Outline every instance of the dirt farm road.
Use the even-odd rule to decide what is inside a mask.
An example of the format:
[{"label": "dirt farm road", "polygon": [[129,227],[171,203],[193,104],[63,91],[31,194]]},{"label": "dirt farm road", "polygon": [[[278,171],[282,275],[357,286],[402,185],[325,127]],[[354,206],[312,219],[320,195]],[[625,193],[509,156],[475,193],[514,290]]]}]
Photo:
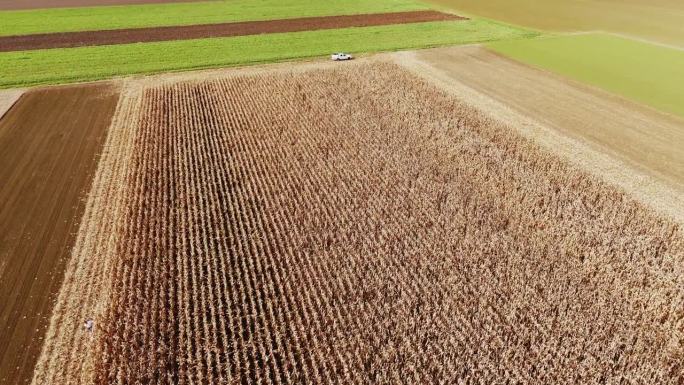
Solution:
[{"label": "dirt farm road", "polygon": [[55,296],[61,284],[62,272],[70,254],[83,210],[85,197],[97,164],[97,157],[106,136],[106,131],[118,99],[118,93],[111,84],[101,83],[95,85],[62,87],[37,90],[25,93],[0,121],[0,181],[0,251],[0,380],[0,384],[18,384],[30,380],[36,357],[39,354]]},{"label": "dirt farm road", "polygon": [[0,37],[0,52],[42,49],[149,42],[176,40],[185,40],[216,37],[227,37],[262,34],[356,27],[361,27],[449,20],[463,20],[461,16],[434,11],[413,11],[405,12],[315,17],[214,24],[129,29],[40,34],[17,36]]},{"label": "dirt farm road", "polygon": [[[335,67],[330,63],[305,64],[322,68],[306,73],[289,68],[281,73],[247,69],[203,81],[175,82],[159,80],[217,74],[220,70],[148,77],[128,98],[130,116],[120,113],[109,131],[130,139],[103,146],[121,90],[113,83],[47,88],[25,92],[0,121],[0,165],[0,207],[0,385],[28,382],[44,341],[46,347],[36,368],[38,383],[62,383],[91,376],[105,384],[116,378],[144,382],[150,373],[135,369],[149,366],[173,378],[194,379],[195,367],[211,376],[257,382],[262,379],[309,378],[325,383],[347,364],[358,383],[377,375],[396,379],[411,368],[415,384],[472,366],[476,378],[496,379],[502,372],[530,381],[540,357],[551,371],[539,374],[552,383],[575,383],[577,373],[648,376],[678,367],[673,358],[682,352],[663,338],[676,329],[676,303],[667,296],[682,282],[674,269],[658,260],[659,250],[669,250],[675,260],[682,255],[681,235],[676,227],[610,187],[511,134],[507,128],[523,124],[513,119],[505,128],[488,118],[508,115],[481,108],[479,96],[490,98],[565,135],[582,141],[676,189],[684,185],[684,155],[676,145],[684,140],[682,121],[503,58],[476,46],[384,54],[350,63],[353,67]],[[427,68],[456,86],[473,90],[474,98],[453,98],[412,75]],[[105,174],[102,191],[119,190],[123,198],[115,202],[95,192],[95,204],[83,207],[96,170]],[[84,342],[74,337],[85,316],[103,320],[102,337]],[[117,211],[116,241],[105,247],[110,222],[97,222],[110,211]],[[45,333],[57,292],[67,299],[57,319]],[[139,336],[138,316],[155,320],[157,309],[168,309]],[[562,255],[578,241],[585,252],[580,261]],[[107,264],[117,275],[109,282],[99,282],[97,271]],[[245,354],[204,356],[217,346]],[[331,92],[342,84],[352,84],[349,97]],[[103,157],[98,167],[98,155],[103,147],[123,149]],[[579,368],[557,367],[558,359],[579,363]],[[115,352],[111,357],[89,354],[97,342],[99,351]],[[104,302],[99,319],[91,313],[97,301]],[[598,245],[610,238],[608,259]],[[470,351],[469,355],[443,356],[443,351]],[[76,236],[91,237],[87,248],[75,241]],[[513,340],[500,346],[488,343],[512,336]],[[639,334],[626,349],[617,343]],[[502,314],[513,314],[523,321],[510,323]],[[668,308],[658,324],[651,315]],[[228,313],[227,318],[216,315],[215,304]],[[63,271],[71,256],[67,277],[61,285]],[[634,246],[630,241],[645,236],[646,241]],[[284,90],[276,99],[269,90]]]}]

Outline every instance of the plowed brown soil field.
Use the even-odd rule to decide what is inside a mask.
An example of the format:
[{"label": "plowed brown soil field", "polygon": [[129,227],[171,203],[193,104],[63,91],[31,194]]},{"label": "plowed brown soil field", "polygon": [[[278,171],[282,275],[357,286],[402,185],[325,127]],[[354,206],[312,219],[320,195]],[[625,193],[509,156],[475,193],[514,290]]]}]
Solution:
[{"label": "plowed brown soil field", "polygon": [[0,121],[0,384],[20,384],[30,381],[35,362],[40,351],[50,315],[56,297],[84,207],[84,198],[89,189],[97,163],[97,155],[100,151],[119,95],[111,84],[44,89],[26,93]]},{"label": "plowed brown soil field", "polygon": [[[349,65],[296,72],[239,72],[209,80],[160,85],[131,84],[118,108],[34,380],[34,384],[231,383],[493,383],[566,384],[632,381],[656,384],[683,382],[684,235],[681,229],[612,187],[556,158],[502,125],[396,65],[377,61],[360,61]],[[83,318],[95,319],[93,335],[82,328]]]},{"label": "plowed brown soil field", "polygon": [[129,29],[44,34],[0,37],[0,52],[56,48],[148,42],[238,36],[272,33],[373,26],[449,20],[461,20],[465,18],[450,14],[434,11],[412,11],[408,12],[332,16],[230,23]]}]

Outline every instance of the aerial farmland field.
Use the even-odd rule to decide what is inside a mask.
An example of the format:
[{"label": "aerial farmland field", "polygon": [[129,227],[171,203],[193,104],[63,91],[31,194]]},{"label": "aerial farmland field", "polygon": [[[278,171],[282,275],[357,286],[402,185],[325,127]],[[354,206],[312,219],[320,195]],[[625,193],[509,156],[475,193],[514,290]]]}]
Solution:
[{"label": "aerial farmland field", "polygon": [[586,31],[600,31],[611,32],[677,46],[684,47],[684,26],[681,21],[684,17],[684,2],[677,0],[605,0],[597,1],[575,0],[547,0],[543,1],[529,0],[430,0],[431,3],[454,9],[469,15],[477,15],[542,30],[571,32]]},{"label": "aerial farmland field", "polygon": [[[256,71],[182,81],[127,85],[133,89],[120,105],[94,188],[97,198],[92,201],[66,277],[34,381],[66,383],[80,378],[99,383],[194,382],[224,383],[305,382],[429,382],[453,379],[493,381],[509,371],[510,380],[528,381],[535,377],[568,384],[578,375],[589,383],[605,375],[663,379],[678,366],[672,358],[681,353],[666,335],[678,321],[670,298],[682,281],[671,271],[673,259],[684,257],[682,233],[675,224],[658,218],[622,193],[540,151],[496,123],[392,63],[370,61],[343,68],[310,66],[302,71]],[[85,332],[67,320],[95,317],[103,324],[95,340],[79,338]],[[594,357],[568,372],[557,358],[578,362],[585,355]],[[657,312],[660,323],[643,317]]]},{"label": "aerial farmland field", "polygon": [[310,31],[189,40],[176,40],[156,42],[10,52],[0,52],[0,63],[6,75],[0,79],[0,88],[21,87],[32,85],[87,81],[139,73],[145,74],[172,71],[254,64],[320,57],[339,50],[352,50],[359,53],[428,47],[455,44],[466,44],[537,35],[537,33],[480,20],[458,20],[449,21]]},{"label": "aerial farmland field", "polygon": [[[463,97],[505,120],[517,119],[507,109],[526,117],[536,117],[546,126],[570,138],[574,138],[616,158],[624,164],[604,167],[604,173],[621,180],[616,182],[633,191],[642,190],[647,202],[663,201],[659,205],[675,215],[684,208],[684,196],[680,191],[684,186],[684,152],[681,145],[684,141],[681,119],[595,88],[588,84],[577,83],[574,79],[561,76],[508,59],[484,47],[445,47],[401,54],[405,63],[421,72],[428,72],[458,92]],[[566,145],[566,156],[573,161],[589,157],[577,157],[580,145]],[[666,194],[664,186],[654,185],[645,181],[652,177],[675,187],[675,192]],[[586,167],[597,170],[603,162],[592,156]],[[487,95],[494,103],[477,100],[470,95],[474,93]],[[557,139],[551,138],[548,145],[558,151],[562,149]],[[518,125],[523,132],[531,124],[521,121]],[[538,139],[545,134],[538,130],[532,135]],[[641,178],[634,178],[635,174],[643,174]],[[628,173],[627,168],[638,169]],[[659,83],[651,82],[654,87]]]},{"label": "aerial farmland field", "polygon": [[[564,18],[545,4],[550,20],[518,23],[497,0],[485,0],[467,9],[410,0],[274,1],[46,0],[0,0],[0,171],[0,384],[506,384],[680,384],[684,379],[684,117],[681,107],[681,52],[674,44],[601,32],[545,27]],[[602,4],[572,2],[572,9],[586,13],[604,10]],[[616,19],[629,7],[642,7],[640,0],[630,0],[617,9]]]},{"label": "aerial farmland field", "polygon": [[[257,3],[241,0],[228,2],[209,2],[131,5],[127,6],[0,11],[3,22],[0,26],[0,66],[3,70],[0,88],[11,88],[45,84],[90,81],[137,73],[151,73],[230,66],[319,57],[333,51],[346,49],[358,53],[417,48],[455,44],[470,44],[538,36],[538,32],[478,18],[466,19],[454,14],[431,10],[428,5],[411,0],[370,1],[366,0],[322,1],[303,8],[301,0],[272,1],[262,0]],[[44,23],[47,18],[56,23]]]},{"label": "aerial farmland field", "polygon": [[661,110],[684,118],[684,50],[678,50],[606,34],[586,34],[517,41],[495,42],[489,45],[493,50],[510,57],[566,76],[629,98]]}]

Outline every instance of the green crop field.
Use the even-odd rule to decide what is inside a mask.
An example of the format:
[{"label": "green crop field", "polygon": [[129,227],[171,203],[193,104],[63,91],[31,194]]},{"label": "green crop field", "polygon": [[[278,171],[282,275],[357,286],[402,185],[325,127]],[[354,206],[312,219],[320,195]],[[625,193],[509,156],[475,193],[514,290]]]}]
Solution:
[{"label": "green crop field", "polygon": [[678,0],[605,0],[597,1],[575,0],[440,0],[428,0],[435,4],[453,9],[463,13],[491,18],[523,26],[550,31],[606,31],[634,36],[669,44],[684,47],[684,1]]},{"label": "green crop field", "polygon": [[121,75],[195,69],[281,61],[291,59],[324,56],[336,51],[347,51],[355,53],[429,47],[452,44],[460,44],[529,37],[533,37],[537,33],[501,24],[480,20],[451,21],[287,33],[221,38],[59,49],[0,53],[0,66],[3,70],[3,75],[0,79],[0,88],[6,88],[42,84],[97,80]]},{"label": "green crop field", "polygon": [[42,33],[132,28],[160,26],[204,24],[243,21],[354,14],[408,11],[430,9],[427,5],[414,0],[338,0],[332,1],[320,0],[305,2],[301,0],[232,0],[226,1],[157,4],[95,7],[10,11],[0,11],[0,36]]},{"label": "green crop field", "polygon": [[650,44],[606,34],[585,34],[491,43],[489,47],[500,53],[515,59],[609,91],[622,96],[651,106],[660,110],[684,117],[684,59],[684,51]]}]

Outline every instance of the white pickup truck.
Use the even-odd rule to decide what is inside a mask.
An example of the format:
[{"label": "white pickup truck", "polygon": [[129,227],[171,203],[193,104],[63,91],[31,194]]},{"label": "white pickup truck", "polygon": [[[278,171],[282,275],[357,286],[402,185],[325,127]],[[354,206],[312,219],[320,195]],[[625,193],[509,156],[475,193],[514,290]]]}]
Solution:
[{"label": "white pickup truck", "polygon": [[353,56],[349,54],[343,53],[335,53],[331,55],[331,59],[334,61],[341,61],[352,60],[353,58]]}]

